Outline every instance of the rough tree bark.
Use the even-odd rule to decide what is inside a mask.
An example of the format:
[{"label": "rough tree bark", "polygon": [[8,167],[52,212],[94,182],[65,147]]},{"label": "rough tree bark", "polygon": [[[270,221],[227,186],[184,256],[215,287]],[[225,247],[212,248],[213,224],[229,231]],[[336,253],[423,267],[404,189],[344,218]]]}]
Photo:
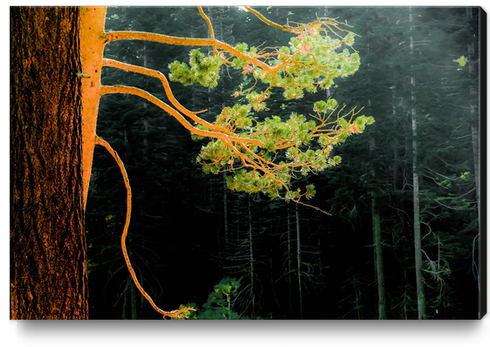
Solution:
[{"label": "rough tree bark", "polygon": [[12,7],[10,11],[11,31],[11,74],[10,101],[11,105],[10,144],[11,219],[10,223],[11,267],[11,319],[88,319],[88,293],[86,263],[86,242],[84,228],[83,188],[82,184],[81,83],[76,73],[81,71],[79,39],[79,9],[66,7]]},{"label": "rough tree bark", "polygon": [[[137,95],[155,104],[170,114],[195,135],[219,139],[245,163],[249,162],[260,171],[264,166],[277,167],[275,163],[256,155],[249,157],[235,148],[251,146],[265,146],[263,142],[248,135],[236,137],[226,121],[224,126],[209,123],[181,105],[174,98],[164,75],[155,71],[103,58],[104,45],[115,40],[145,40],[167,44],[191,46],[212,46],[248,62],[247,67],[259,68],[274,76],[293,59],[271,66],[257,57],[252,57],[229,45],[211,38],[205,39],[182,38],[146,33],[104,31],[105,7],[70,8],[66,7],[11,8],[11,207],[11,291],[12,319],[71,319],[88,317],[87,306],[86,242],[84,232],[84,211],[88,193],[94,146],[98,144],[105,147],[112,155],[120,168],[127,190],[127,213],[121,243],[126,263],[139,290],[157,311],[166,316],[179,317],[190,308],[168,312],[159,309],[141,286],[129,261],[125,244],[131,213],[131,191],[124,165],[108,143],[96,135],[97,109],[101,95],[114,93]],[[125,86],[100,86],[101,66],[113,67],[157,78],[162,82],[173,108],[142,89]],[[320,123],[310,134],[315,137],[339,138],[343,134],[350,134],[359,125],[350,123],[341,130],[330,129],[325,134],[322,129],[331,126],[322,115]],[[274,24],[253,9],[246,9],[271,26],[294,33],[300,29]],[[276,148],[283,150],[297,145],[296,140],[280,139]],[[333,34],[338,35],[332,27],[340,30],[335,19],[314,24],[326,25]],[[282,184],[288,191],[289,181],[274,179],[273,189]],[[359,59],[354,59],[344,68],[357,70]],[[312,207],[298,200],[309,192],[296,197],[288,196],[292,201]],[[204,130],[192,125],[185,116],[209,130]],[[212,26],[208,17],[200,10],[212,33]],[[324,169],[323,165],[306,163],[302,165]],[[314,30],[312,23],[300,30]],[[351,120],[359,112],[351,110]],[[351,36],[347,35],[343,41],[349,42]],[[364,125],[373,121],[366,119]]]}]

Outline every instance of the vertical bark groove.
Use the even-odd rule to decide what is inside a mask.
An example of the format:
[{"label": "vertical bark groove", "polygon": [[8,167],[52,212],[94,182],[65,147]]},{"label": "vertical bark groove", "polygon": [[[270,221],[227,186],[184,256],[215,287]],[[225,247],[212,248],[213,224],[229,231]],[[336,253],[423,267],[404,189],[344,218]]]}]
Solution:
[{"label": "vertical bark groove", "polygon": [[11,200],[11,228],[10,232],[11,248],[11,319],[88,319],[86,256],[84,224],[81,154],[81,84],[75,73],[80,71],[79,44],[79,9],[67,7],[13,7],[10,12],[11,26]]}]

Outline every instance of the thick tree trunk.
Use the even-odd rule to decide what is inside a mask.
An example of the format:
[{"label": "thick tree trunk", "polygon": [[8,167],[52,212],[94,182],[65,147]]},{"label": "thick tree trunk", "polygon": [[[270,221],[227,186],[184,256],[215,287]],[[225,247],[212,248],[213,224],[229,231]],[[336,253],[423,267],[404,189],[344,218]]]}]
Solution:
[{"label": "thick tree trunk", "polygon": [[81,71],[79,39],[79,9],[64,7],[12,7],[10,11],[11,29],[11,172],[11,227],[10,232],[11,260],[11,319],[88,319],[88,293],[86,263],[86,242],[84,228],[83,188],[82,184],[81,83],[76,73]]},{"label": "thick tree trunk", "polygon": [[80,10],[80,53],[83,72],[87,78],[82,78],[82,87],[83,91],[82,108],[83,129],[82,138],[83,177],[84,191],[84,209],[86,206],[90,180],[94,149],[96,140],[96,128],[100,95],[102,62],[104,45],[106,7],[82,7]]}]

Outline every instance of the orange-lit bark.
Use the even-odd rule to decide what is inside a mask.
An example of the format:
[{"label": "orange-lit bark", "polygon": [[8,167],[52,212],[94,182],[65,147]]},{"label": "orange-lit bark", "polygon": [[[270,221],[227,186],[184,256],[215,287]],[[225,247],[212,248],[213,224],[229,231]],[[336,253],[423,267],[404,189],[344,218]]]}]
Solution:
[{"label": "orange-lit bark", "polygon": [[141,32],[124,32],[117,31],[107,33],[107,38],[108,42],[120,40],[142,40],[174,45],[195,46],[209,46],[222,49],[227,52],[228,52],[241,59],[249,60],[266,71],[272,71],[272,68],[267,64],[257,59],[242,53],[226,43],[210,38],[197,38],[177,37],[153,33]]},{"label": "orange-lit bark", "polygon": [[[137,66],[109,59],[103,59],[103,66],[118,68],[127,71],[129,71],[157,78],[161,81],[167,97],[178,112],[171,114],[179,120],[179,122],[186,122],[185,118],[181,117],[181,115],[176,113],[180,112],[198,124],[203,125],[212,131],[216,131],[224,134],[233,135],[233,133],[221,127],[216,126],[202,119],[192,112],[183,107],[175,98],[165,75],[158,71]],[[149,101],[157,104],[157,106],[162,106],[163,103],[156,101],[156,98],[145,92],[147,96],[139,95],[139,96],[143,97]],[[112,89],[106,89],[106,93],[109,93],[119,88],[114,88]],[[189,124],[186,128],[193,132],[195,131],[188,128],[193,126]],[[260,141],[252,141],[256,144],[261,145]],[[210,136],[208,134],[201,136]],[[195,128],[196,132],[199,129]]]},{"label": "orange-lit bark", "polygon": [[146,298],[155,310],[163,315],[163,317],[181,318],[181,314],[194,309],[193,307],[187,307],[179,310],[165,311],[158,307],[148,293],[144,290],[136,276],[136,274],[131,264],[125,242],[127,235],[130,222],[131,210],[131,197],[132,195],[128,177],[123,163],[118,155],[106,141],[96,136],[95,139],[95,143],[106,148],[113,157],[118,165],[123,176],[123,179],[125,183],[127,194],[127,198],[126,219],[121,239],[121,244],[124,258],[135,285],[143,296]]},{"label": "orange-lit bark", "polygon": [[[203,39],[185,38],[141,32],[104,32],[106,7],[58,8],[42,8],[13,8],[11,12],[12,38],[11,93],[12,227],[11,231],[12,257],[11,262],[12,318],[56,319],[87,318],[86,259],[83,217],[86,206],[95,144],[103,145],[115,159],[121,170],[127,189],[127,217],[121,242],[124,257],[137,288],[156,310],[166,316],[178,318],[192,307],[173,311],[164,311],[158,308],[139,283],[130,263],[125,244],[131,212],[131,192],[124,166],[109,144],[96,135],[97,114],[100,98],[103,94],[122,93],[137,95],[157,105],[174,117],[191,132],[200,136],[220,139],[242,163],[242,167],[260,171],[272,179],[271,185],[282,185],[287,191],[289,183],[275,179],[273,173],[281,170],[287,164],[277,164],[254,151],[253,146],[265,147],[256,135],[264,135],[268,141],[272,139],[268,131],[252,134],[235,134],[236,125],[228,121],[209,123],[185,108],[174,98],[164,75],[159,72],[103,58],[104,44],[117,40],[145,40],[175,45],[211,46],[225,64],[229,64],[222,51],[247,61],[244,74],[258,67],[262,69],[261,73],[272,76],[272,87],[281,68],[293,79],[290,85],[296,85],[293,74],[288,70],[287,64],[303,64],[294,61],[295,55],[308,53],[308,47],[273,66],[267,63],[281,52],[265,53],[251,56],[215,39],[211,23],[200,7],[200,13],[207,23],[211,38]],[[160,78],[172,107],[142,89],[125,86],[101,86],[101,72],[103,66],[118,68]],[[339,134],[339,130],[327,130],[328,118],[318,117],[320,123],[310,135],[315,137]],[[275,144],[276,150],[295,146],[300,153],[295,138],[297,131],[290,140],[283,139]],[[273,26],[293,32],[308,28],[313,30],[316,23],[294,28],[280,26],[271,22]],[[269,97],[269,87],[260,97],[259,103]],[[326,24],[327,28],[337,28],[337,22],[333,21]],[[305,166],[305,163],[288,163],[289,167]],[[320,71],[324,68],[315,62],[315,70]],[[196,127],[191,121],[206,128]]]},{"label": "orange-lit bark", "polygon": [[[214,54],[219,56],[221,62],[227,65],[231,64],[225,57],[225,52],[245,61],[244,74],[260,68],[260,76],[265,77],[270,76],[272,81],[266,91],[261,93],[253,107],[259,109],[259,103],[270,97],[269,89],[274,86],[283,88],[294,86],[299,89],[292,71],[298,68],[302,68],[304,63],[294,59],[300,54],[310,55],[309,46],[287,57],[274,65],[267,64],[284,53],[273,49],[268,54],[265,49],[257,54],[244,53],[229,45],[215,39],[212,23],[200,7],[199,12],[207,24],[211,38],[193,38],[179,37],[143,32],[104,32],[104,25],[106,9],[102,7],[81,7],[81,56],[83,68],[83,164],[84,204],[87,201],[94,147],[97,144],[104,146],[112,154],[120,168],[128,191],[127,202],[127,219],[123,232],[121,244],[125,260],[136,285],[142,294],[156,310],[166,316],[177,317],[188,309],[170,312],[159,309],[139,284],[128,257],[125,243],[131,211],[131,194],[128,179],[121,161],[108,143],[97,137],[96,132],[98,106],[101,95],[118,93],[137,95],[156,105],[178,120],[187,129],[197,136],[220,139],[229,152],[216,159],[215,164],[220,166],[222,162],[235,162],[227,157],[230,153],[241,161],[241,167],[232,169],[250,168],[253,172],[262,172],[271,182],[268,188],[274,189],[281,185],[289,193],[289,179],[284,181],[275,177],[275,173],[280,173],[286,168],[291,169],[293,177],[301,172],[305,166],[315,169],[314,165],[299,159],[303,153],[298,147],[299,129],[293,130],[290,139],[280,139],[273,147],[277,149],[285,149],[295,146],[297,155],[293,155],[294,162],[277,164],[263,153],[257,154],[256,147],[267,148],[262,140],[271,142],[273,138],[270,131],[238,133],[237,125],[232,121],[235,115],[227,115],[214,123],[210,123],[199,117],[198,113],[186,109],[175,99],[165,76],[160,72],[108,59],[103,59],[104,46],[110,42],[120,40],[143,40],[175,45],[198,46],[213,46]],[[171,106],[147,92],[138,88],[123,85],[101,86],[101,71],[103,67],[117,68],[158,78],[161,82]],[[334,19],[319,19],[314,23],[297,25],[293,27],[279,25],[269,21],[259,13],[248,8],[249,11],[268,24],[281,29],[295,33],[306,31],[313,32],[323,25],[338,36],[334,29],[342,31]],[[310,137],[321,137],[341,134],[349,129],[328,129],[335,122],[328,122],[328,117],[319,115],[317,119],[321,123],[310,133]],[[277,77],[282,68],[291,79],[291,83],[276,84]],[[318,64],[313,54],[315,70],[328,76],[330,74],[323,71],[326,67]],[[304,194],[292,200],[298,203],[312,207],[299,201]],[[352,111],[350,123],[356,112]],[[229,112],[225,109],[223,113]]]},{"label": "orange-lit bark", "polygon": [[84,196],[84,205],[86,208],[86,204],[88,193],[95,142],[96,126],[100,96],[101,74],[104,44],[106,7],[80,7],[80,52],[83,71],[82,84],[83,97],[82,100],[83,136],[83,174]]},{"label": "orange-lit bark", "polygon": [[81,70],[79,55],[79,8],[12,7],[10,11],[11,27],[11,83],[10,96],[11,108],[10,143],[11,167],[10,171],[11,193],[10,252],[11,310],[11,319],[88,319],[86,258],[81,161],[81,84],[76,72]]},{"label": "orange-lit bark", "polygon": [[[141,293],[150,303],[157,312],[161,313],[163,317],[180,318],[182,313],[194,309],[190,307],[179,310],[165,311],[159,308],[153,301],[140,284],[132,267],[128,254],[125,242],[129,227],[131,212],[131,191],[128,177],[121,159],[108,143],[96,135],[96,128],[99,102],[102,95],[114,92],[140,95],[153,102],[153,98],[159,101],[148,93],[133,87],[117,86],[113,87],[101,86],[101,72],[103,64],[103,51],[105,44],[109,42],[104,29],[106,9],[105,7],[81,7],[80,12],[80,29],[81,59],[83,70],[82,78],[83,82],[82,89],[83,95],[82,99],[83,137],[83,199],[85,208],[88,195],[94,148],[96,144],[100,145],[106,148],[114,158],[120,169],[127,189],[127,206],[126,221],[122,232],[121,245],[125,261],[136,286]],[[181,116],[180,122],[192,127],[177,111],[162,102],[161,107],[175,116]],[[163,78],[162,82],[166,82],[165,76],[161,75],[156,77]],[[106,62],[106,66],[111,66],[110,62]],[[115,67],[119,67],[115,61]],[[185,112],[184,107],[180,106]]]},{"label": "orange-lit bark", "polygon": [[315,26],[319,25],[323,23],[334,35],[339,36],[338,32],[344,32],[349,30],[342,29],[339,25],[346,26],[350,26],[345,23],[338,22],[336,19],[330,18],[318,18],[316,22],[310,23],[309,24],[295,23],[294,22],[295,26],[286,25],[281,25],[270,20],[265,17],[259,12],[255,10],[248,6],[244,6],[245,9],[256,16],[262,21],[267,24],[278,29],[292,33],[299,34],[304,31],[313,29],[314,31]]}]

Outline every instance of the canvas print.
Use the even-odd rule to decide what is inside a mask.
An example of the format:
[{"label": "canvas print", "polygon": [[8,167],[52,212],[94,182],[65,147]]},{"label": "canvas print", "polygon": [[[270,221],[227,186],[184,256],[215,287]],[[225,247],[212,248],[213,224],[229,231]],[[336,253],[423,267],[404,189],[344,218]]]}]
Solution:
[{"label": "canvas print", "polygon": [[10,94],[10,182],[11,204],[10,259],[10,319],[15,320],[125,320],[478,320],[486,314],[486,256],[484,162],[485,129],[482,70],[485,47],[482,38],[485,13],[481,7],[415,7],[249,6],[145,7],[11,7]]}]

